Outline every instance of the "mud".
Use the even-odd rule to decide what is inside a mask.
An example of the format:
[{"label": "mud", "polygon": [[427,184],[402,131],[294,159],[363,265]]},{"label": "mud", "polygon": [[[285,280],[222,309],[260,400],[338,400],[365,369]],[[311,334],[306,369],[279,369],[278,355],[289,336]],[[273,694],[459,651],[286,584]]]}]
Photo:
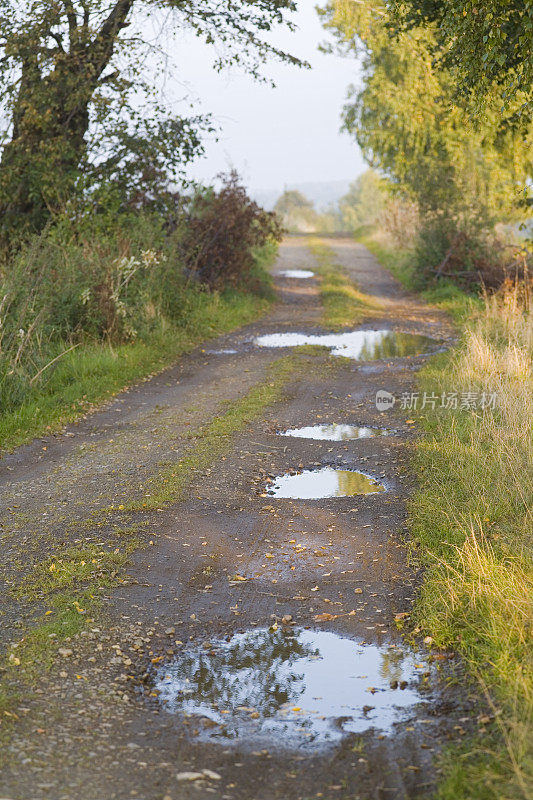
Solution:
[{"label": "mud", "polygon": [[[435,757],[441,747],[459,736],[470,706],[442,677],[459,668],[452,654],[423,650],[420,663],[431,663],[431,691],[418,702],[421,677],[397,629],[410,610],[420,577],[408,561],[405,543],[405,502],[414,488],[408,465],[408,445],[415,435],[399,407],[379,413],[374,404],[377,391],[412,392],[415,372],[425,362],[425,355],[404,356],[382,348],[380,360],[368,364],[318,353],[305,371],[287,382],[283,401],[267,408],[261,418],[247,422],[233,439],[231,452],[196,473],[184,499],[152,510],[120,511],[128,502],[143,497],[154,474],[181,459],[195,440],[191,435],[266,378],[269,365],[282,354],[278,348],[249,345],[259,337],[292,330],[311,336],[322,335],[317,281],[281,279],[279,301],[267,318],[209,343],[182,359],[176,366],[116,397],[108,406],[57,436],[43,437],[0,461],[3,604],[1,637],[11,650],[48,608],[45,603],[19,601],[9,593],[23,565],[37,563],[58,550],[92,543],[109,547],[132,528],[145,545],[132,556],[123,585],[103,594],[101,609],[82,635],[63,642],[49,671],[25,691],[14,711],[18,717],[2,747],[1,796],[18,800],[182,800],[200,798],[271,800],[428,798],[437,776]],[[292,682],[311,714],[311,734],[320,743],[333,725],[339,736],[325,747],[279,748],[269,741],[255,747],[242,738],[239,716],[254,713],[235,710],[237,735],[230,743],[212,737],[194,708],[188,717],[177,701],[178,683],[168,689],[168,711],[154,687],[154,673],[185,678],[180,667],[205,650],[214,680],[228,672],[227,658],[239,636],[284,626],[283,617],[295,626],[285,634],[291,645],[323,649],[321,659],[294,665],[302,680]],[[361,245],[344,238],[328,240],[346,271],[383,304],[383,319],[372,319],[372,329],[429,337],[433,343],[452,341],[453,331],[443,315],[409,298]],[[387,492],[309,500],[271,497],[264,491],[276,476],[324,468],[365,472],[387,488]],[[340,421],[390,431],[392,435],[333,441],[277,435],[303,425],[331,425]],[[291,237],[283,244],[275,270],[317,268],[304,237]],[[350,680],[349,658],[367,658],[369,664],[355,670],[357,687],[344,715],[334,686]],[[381,657],[392,650],[405,653],[401,669],[408,687],[393,689]],[[323,695],[310,686],[310,669],[326,667]],[[270,719],[296,729],[298,717],[283,720],[281,706]],[[259,729],[267,721],[258,693]],[[209,671],[200,693],[208,699]],[[379,689],[361,705],[367,687]],[[5,680],[16,684],[18,674],[12,669]],[[392,706],[410,700],[397,716]]]}]

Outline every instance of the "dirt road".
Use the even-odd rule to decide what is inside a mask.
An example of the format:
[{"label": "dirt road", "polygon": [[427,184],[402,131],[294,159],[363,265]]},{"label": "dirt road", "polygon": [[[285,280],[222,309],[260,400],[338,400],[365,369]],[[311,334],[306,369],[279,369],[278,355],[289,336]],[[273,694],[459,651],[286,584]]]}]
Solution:
[{"label": "dirt road", "polygon": [[[55,574],[70,559],[98,562],[101,547],[120,558],[132,536],[143,544],[132,553],[123,585],[111,590],[114,572],[102,574],[102,608],[88,620],[84,630],[52,646],[53,663],[48,672],[27,679],[15,709],[19,719],[4,735],[0,796],[17,800],[181,800],[206,797],[272,800],[429,797],[435,774],[433,755],[451,734],[462,712],[426,652],[412,656],[398,633],[395,617],[409,611],[417,580],[403,543],[406,498],[412,490],[407,443],[414,434],[398,406],[382,413],[375,408],[376,391],[385,390],[397,397],[413,390],[413,378],[426,354],[361,361],[307,348],[302,351],[257,346],[257,336],[283,332],[320,333],[321,313],[317,278],[275,277],[281,298],[267,319],[199,348],[171,369],[118,396],[109,406],[58,436],[36,441],[0,461],[0,479],[4,498],[1,522],[6,604],[0,621],[12,662],[3,675],[9,687],[17,685],[17,644],[48,610],[48,598],[36,578],[35,598],[17,589],[30,561]],[[443,316],[407,297],[363,247],[347,239],[327,239],[338,261],[361,288],[383,304],[379,314],[358,327],[364,330],[393,330],[434,337],[436,348],[453,334]],[[314,499],[283,499],[270,494],[279,475],[326,467],[363,472],[385,489],[368,494]],[[278,431],[330,422],[385,429],[388,435],[336,441],[279,436]],[[304,237],[285,241],[273,271],[317,268]],[[213,420],[231,418],[231,427],[218,433]],[[240,413],[252,397],[262,413]],[[47,630],[47,647],[56,634]]]}]

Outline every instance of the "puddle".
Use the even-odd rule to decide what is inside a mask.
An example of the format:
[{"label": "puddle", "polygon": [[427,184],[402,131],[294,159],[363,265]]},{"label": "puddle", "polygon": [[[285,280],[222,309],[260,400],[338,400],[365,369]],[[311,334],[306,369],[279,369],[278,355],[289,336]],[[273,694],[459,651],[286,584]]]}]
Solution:
[{"label": "puddle", "polygon": [[315,273],[309,270],[297,269],[291,269],[287,270],[284,270],[277,273],[280,277],[290,278],[305,279],[314,277]]},{"label": "puddle", "polygon": [[307,499],[327,498],[371,494],[385,491],[385,487],[372,478],[361,472],[324,467],[316,470],[308,470],[295,474],[287,474],[277,477],[267,488],[267,494],[280,498]]},{"label": "puddle", "polygon": [[405,333],[383,329],[381,330],[360,330],[342,333],[318,334],[306,334],[293,332],[269,334],[257,337],[254,342],[259,346],[276,348],[285,347],[293,347],[305,345],[319,345],[329,347],[333,356],[340,356],[365,361],[422,354],[436,348],[439,343],[436,339],[416,334]]},{"label": "puddle", "polygon": [[237,354],[238,351],[234,349],[221,349],[217,350],[208,350],[207,353],[215,355],[222,355]]},{"label": "puddle", "polygon": [[316,746],[336,742],[348,733],[361,733],[373,728],[389,734],[396,723],[401,721],[406,711],[424,700],[421,690],[427,666],[404,646],[362,644],[330,632],[280,628],[252,630],[234,635],[228,640],[215,640],[194,649],[190,645],[172,663],[159,667],[154,680],[160,703],[170,712],[193,717],[189,729],[198,731],[198,736],[209,739],[244,741],[256,745],[260,741],[271,746],[300,747],[306,743]]},{"label": "puddle", "polygon": [[379,436],[390,435],[392,432],[381,428],[361,427],[345,424],[339,424],[333,423],[331,424],[315,425],[292,429],[282,432],[278,432],[278,435],[318,440],[342,441]]}]

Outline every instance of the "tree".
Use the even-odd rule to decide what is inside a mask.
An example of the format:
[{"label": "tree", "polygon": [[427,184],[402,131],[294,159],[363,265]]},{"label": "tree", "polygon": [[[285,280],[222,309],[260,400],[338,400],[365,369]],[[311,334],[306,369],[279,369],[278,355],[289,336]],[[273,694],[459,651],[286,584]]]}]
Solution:
[{"label": "tree", "polygon": [[356,137],[368,161],[391,179],[393,187],[413,198],[425,214],[444,214],[458,221],[475,220],[481,224],[514,219],[521,214],[520,205],[523,189],[532,170],[531,129],[524,137],[524,132],[502,123],[500,98],[493,97],[487,103],[483,119],[472,122],[465,107],[458,102],[453,75],[447,65],[445,48],[439,43],[432,26],[407,27],[391,35],[391,18],[387,4],[378,0],[371,5],[335,0],[322,12],[326,26],[332,30],[342,51],[360,56],[363,68],[363,88],[350,88],[343,115],[345,128]]},{"label": "tree", "polygon": [[391,0],[394,11],[393,23],[403,29],[431,25],[435,28],[440,42],[446,49],[447,63],[456,71],[455,83],[462,94],[468,93],[479,111],[483,109],[486,99],[491,97],[495,92],[501,96],[507,109],[516,106],[520,114],[530,118],[533,107],[533,0]]},{"label": "tree", "polygon": [[296,190],[285,190],[278,199],[274,207],[274,211],[281,219],[283,226],[290,231],[297,232],[313,232],[317,230],[318,220],[318,216],[313,203],[300,192]]},{"label": "tree", "polygon": [[341,215],[343,229],[353,231],[362,226],[376,224],[384,208],[387,191],[387,182],[374,170],[368,169],[351,184],[347,193],[339,201],[339,207]]},{"label": "tree", "polygon": [[[188,27],[207,42],[222,48],[217,67],[238,63],[258,78],[262,62],[271,56],[296,64],[300,61],[268,44],[263,37],[274,25],[286,22],[285,14],[296,7],[293,0],[85,0],[0,0],[0,89],[3,102],[2,117],[7,120],[0,164],[0,211],[4,236],[16,229],[40,230],[53,211],[62,207],[80,183],[87,191],[87,183],[103,174],[118,174],[125,164],[137,170],[146,155],[145,171],[153,175],[166,166],[175,169],[192,157],[200,150],[199,130],[208,123],[202,118],[172,119],[156,101],[151,83],[143,78],[142,65],[149,47],[140,33],[158,9],[168,14],[167,30]],[[149,102],[150,114],[142,106],[141,97]]]}]

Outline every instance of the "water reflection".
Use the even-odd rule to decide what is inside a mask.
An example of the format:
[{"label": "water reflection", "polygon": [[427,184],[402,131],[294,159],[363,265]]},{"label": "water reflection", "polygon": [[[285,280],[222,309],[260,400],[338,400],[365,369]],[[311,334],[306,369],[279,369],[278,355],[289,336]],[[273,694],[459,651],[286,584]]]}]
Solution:
[{"label": "water reflection", "polygon": [[[155,682],[160,701],[168,711],[206,719],[210,724],[201,728],[200,735],[215,738],[256,740],[262,738],[287,746],[297,746],[305,741],[320,744],[335,741],[348,732],[362,732],[371,728],[389,731],[401,717],[401,711],[421,701],[417,678],[421,671],[413,654],[397,647],[360,644],[327,631],[287,630],[253,630],[234,635],[229,641],[217,640],[204,649],[187,649],[172,663],[158,669]],[[396,684],[405,686],[404,690],[390,688]]]},{"label": "water reflection", "polygon": [[425,353],[438,345],[437,340],[425,336],[386,330],[363,331],[359,330],[343,333],[320,334],[284,333],[269,334],[255,338],[255,342],[258,346],[275,348],[308,345],[322,345],[330,348],[332,355],[339,356],[365,361],[409,356]]},{"label": "water reflection", "polygon": [[366,494],[372,494],[385,491],[385,487],[372,478],[360,472],[325,467],[317,470],[306,470],[297,474],[287,474],[277,477],[267,489],[267,493],[278,498],[309,499],[339,497]]},{"label": "water reflection", "polygon": [[390,432],[385,429],[368,427],[361,427],[345,424],[333,424],[328,424],[308,426],[300,428],[295,428],[282,432],[278,432],[278,435],[319,440],[342,441],[379,436],[388,435]]},{"label": "water reflection", "polygon": [[288,270],[284,270],[277,273],[279,276],[288,278],[305,279],[309,278],[314,277],[314,272],[309,270],[299,269],[290,269]]}]

